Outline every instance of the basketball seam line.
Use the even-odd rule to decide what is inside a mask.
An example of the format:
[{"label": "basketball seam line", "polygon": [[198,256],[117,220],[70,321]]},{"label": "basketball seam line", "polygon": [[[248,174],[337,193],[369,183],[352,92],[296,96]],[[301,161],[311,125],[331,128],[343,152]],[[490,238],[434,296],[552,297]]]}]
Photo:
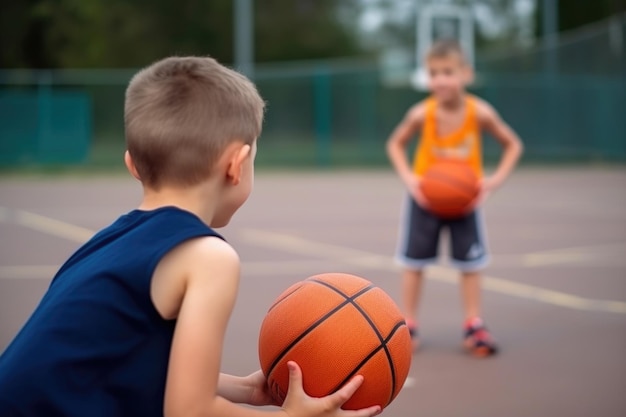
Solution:
[{"label": "basketball seam line", "polygon": [[269,313],[271,311],[278,305],[284,301],[292,295],[298,291],[303,287],[301,286],[299,286],[287,294],[283,297],[276,301],[269,308],[267,313]]},{"label": "basketball seam line", "polygon": [[472,195],[474,195],[474,191],[464,183],[454,178],[444,174],[438,173],[430,173],[429,176],[430,177],[434,179],[442,181],[444,180],[448,181],[453,184],[458,186],[464,190],[466,192]]},{"label": "basketball seam line", "polygon": [[[350,297],[346,299],[315,322],[310,326],[288,345],[276,358],[269,367],[266,377],[269,378],[278,363],[296,344],[328,318],[347,305],[351,303],[351,300],[355,299],[371,289],[375,288],[372,284],[362,289]],[[334,290],[344,297],[348,297],[330,285],[328,287]],[[325,283],[314,280],[310,280],[313,282],[325,284]]]},{"label": "basketball seam line", "polygon": [[[310,280],[312,281],[321,284],[331,289],[344,297],[365,319],[377,336],[381,344],[377,350],[378,351],[381,347],[384,348],[389,365],[392,378],[392,384],[391,397],[395,391],[395,370],[391,356],[391,355],[387,346],[385,340],[375,324],[369,316],[354,300],[357,297],[349,297],[341,291],[333,286],[323,281],[315,279]],[[340,387],[336,387],[333,391],[334,392]],[[404,324],[404,321],[400,322]],[[362,362],[361,364],[358,366],[362,366]]]},{"label": "basketball seam line", "polygon": [[353,370],[332,392],[336,391],[348,382],[351,378],[355,376],[362,367],[367,362],[382,349],[385,349],[390,368],[392,379],[392,387],[389,400],[385,406],[389,404],[394,396],[396,381],[395,368],[391,359],[387,346],[387,344],[395,334],[399,328],[406,325],[406,321],[402,320],[395,325],[387,337],[382,342],[379,346],[378,346],[359,363]]}]

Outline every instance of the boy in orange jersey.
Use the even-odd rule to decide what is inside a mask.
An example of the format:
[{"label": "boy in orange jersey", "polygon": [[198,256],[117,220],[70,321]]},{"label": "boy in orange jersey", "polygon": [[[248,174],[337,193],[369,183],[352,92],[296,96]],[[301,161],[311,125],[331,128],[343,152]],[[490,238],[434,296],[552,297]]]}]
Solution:
[{"label": "boy in orange jersey", "polygon": [[[466,161],[481,179],[481,193],[473,207],[477,207],[492,192],[501,186],[514,168],[522,152],[522,143],[516,134],[488,103],[466,92],[465,88],[472,80],[473,74],[464,57],[462,49],[455,41],[443,40],[434,43],[426,57],[431,96],[412,107],[392,133],[387,142],[387,153],[391,163],[411,195],[401,226],[401,236],[396,258],[404,269],[402,276],[402,307],[412,334],[415,348],[419,347],[417,311],[422,288],[424,267],[436,262],[440,231],[446,227],[450,233],[452,263],[462,274],[461,285],[464,315],[464,345],[474,356],[485,357],[497,353],[498,347],[481,320],[480,285],[481,269],[487,265],[488,257],[480,213],[476,208],[460,219],[448,220],[439,218],[428,211],[428,205],[420,191],[420,178],[436,159],[449,158]],[[491,177],[482,177],[481,132],[484,128],[501,144],[503,151],[499,164]],[[410,140],[421,131],[421,136],[412,166],[407,161],[406,148]]]}]

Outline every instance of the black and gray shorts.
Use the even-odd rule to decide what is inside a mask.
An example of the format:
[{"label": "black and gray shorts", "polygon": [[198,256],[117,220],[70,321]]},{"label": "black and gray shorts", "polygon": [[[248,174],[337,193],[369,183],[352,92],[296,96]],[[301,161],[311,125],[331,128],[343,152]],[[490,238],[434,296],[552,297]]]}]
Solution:
[{"label": "black and gray shorts", "polygon": [[449,231],[450,251],[450,262],[452,266],[464,272],[472,272],[482,269],[488,264],[489,258],[485,236],[484,226],[480,211],[475,211],[462,218],[454,219],[441,219],[420,206],[409,196],[406,200],[404,209],[401,217],[399,239],[396,257],[396,261],[405,268],[415,270],[420,270],[429,265],[437,262],[440,237],[444,230]]}]

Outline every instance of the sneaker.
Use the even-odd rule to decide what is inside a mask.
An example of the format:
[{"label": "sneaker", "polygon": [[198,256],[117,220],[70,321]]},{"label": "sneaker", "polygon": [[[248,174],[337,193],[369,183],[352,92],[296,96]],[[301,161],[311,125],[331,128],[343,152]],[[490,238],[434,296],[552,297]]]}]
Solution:
[{"label": "sneaker", "polygon": [[405,319],[406,323],[410,333],[413,350],[413,351],[417,351],[419,348],[420,344],[417,324],[413,320],[409,319]]},{"label": "sneaker", "polygon": [[498,353],[498,348],[493,338],[480,318],[472,318],[474,319],[467,320],[464,327],[465,328],[464,339],[464,346],[473,356],[482,358],[492,356]]}]

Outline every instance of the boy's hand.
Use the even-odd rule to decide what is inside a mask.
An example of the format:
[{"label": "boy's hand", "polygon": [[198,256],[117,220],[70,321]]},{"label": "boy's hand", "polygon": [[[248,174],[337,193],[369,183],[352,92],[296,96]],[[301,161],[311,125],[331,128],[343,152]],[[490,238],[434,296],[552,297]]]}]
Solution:
[{"label": "boy's hand", "polygon": [[420,178],[414,175],[412,175],[404,181],[411,195],[418,205],[423,208],[427,209],[429,206],[429,204],[422,192],[420,182]]},{"label": "boy's hand", "polygon": [[283,409],[289,417],[333,417],[338,416],[351,417],[371,417],[377,415],[381,412],[381,406],[374,406],[359,410],[342,410],[341,407],[356,391],[363,382],[363,376],[357,376],[352,378],[349,382],[336,392],[328,396],[320,398],[314,398],[307,395],[303,389],[302,382],[302,374],[298,365],[294,362],[289,362],[289,386],[287,396],[283,405]]},{"label": "boy's hand", "polygon": [[503,181],[498,177],[492,176],[490,177],[486,177],[481,180],[480,185],[480,190],[478,198],[478,203],[480,204],[484,203],[491,194],[502,185]]},{"label": "boy's hand", "polygon": [[490,193],[494,191],[501,186],[503,181],[497,177],[496,176],[492,176],[490,177],[486,177],[481,180],[480,186],[481,190],[481,194],[485,194],[485,192],[488,196]]},{"label": "boy's hand", "polygon": [[468,206],[467,213],[470,213],[485,202],[494,190],[498,189],[503,182],[494,176],[492,177],[485,177],[481,179],[479,187],[480,187],[479,193],[472,203]]},{"label": "boy's hand", "polygon": [[270,405],[281,406],[272,396],[266,379],[262,371],[258,369],[258,371],[245,377],[245,382],[248,386],[250,390],[249,398],[246,402],[247,404],[257,406],[263,406]]}]

